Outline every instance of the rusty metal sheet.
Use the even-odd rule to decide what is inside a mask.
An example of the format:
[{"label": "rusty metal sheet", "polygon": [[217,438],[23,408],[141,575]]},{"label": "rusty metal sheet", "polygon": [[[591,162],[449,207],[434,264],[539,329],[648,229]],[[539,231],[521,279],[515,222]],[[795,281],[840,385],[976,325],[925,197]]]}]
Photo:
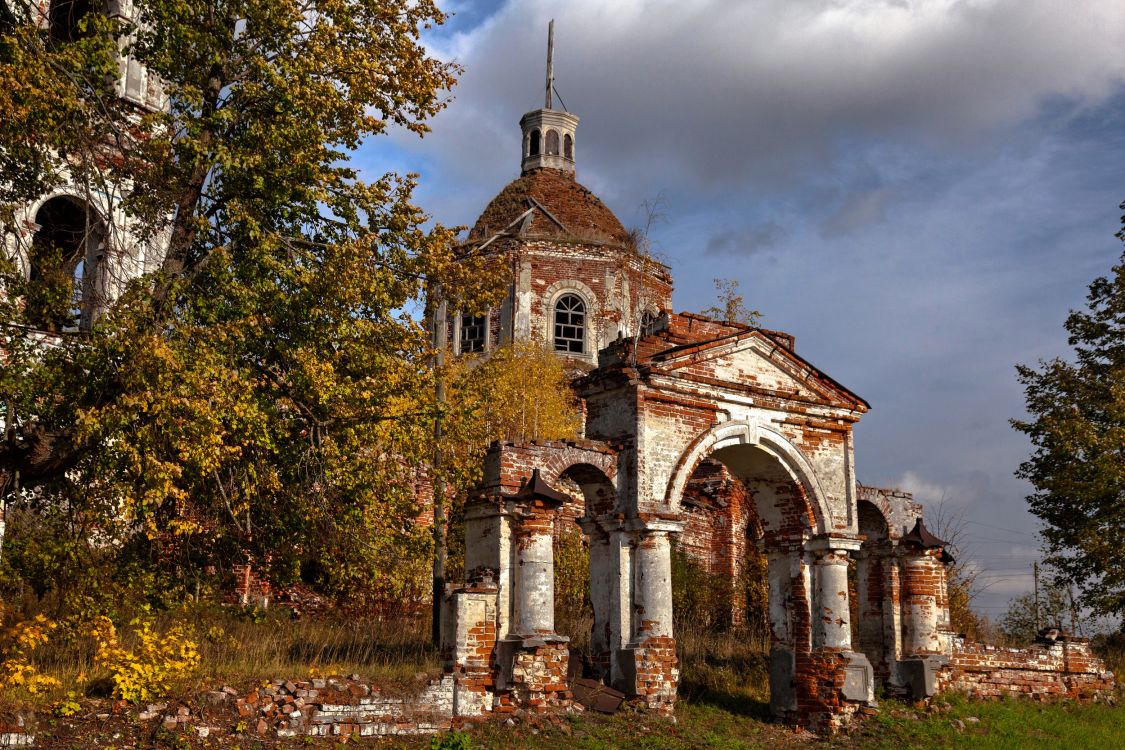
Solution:
[{"label": "rusty metal sheet", "polygon": [[603,713],[612,714],[616,712],[622,703],[625,697],[623,693],[594,680],[581,678],[572,682],[571,691],[577,701],[586,708]]}]

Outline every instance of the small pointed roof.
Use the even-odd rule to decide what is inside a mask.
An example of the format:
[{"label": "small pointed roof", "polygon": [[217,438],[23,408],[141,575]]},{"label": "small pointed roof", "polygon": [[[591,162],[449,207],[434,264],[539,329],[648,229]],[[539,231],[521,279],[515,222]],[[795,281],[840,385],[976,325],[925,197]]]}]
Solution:
[{"label": "small pointed roof", "polygon": [[949,563],[956,562],[947,550],[948,542],[941,540],[929,531],[925,526],[922,518],[918,518],[913,529],[900,539],[900,543],[913,544],[925,549],[941,548],[942,552],[941,562]]},{"label": "small pointed roof", "polygon": [[542,479],[539,469],[534,469],[531,478],[523,481],[519,490],[510,499],[524,501],[539,500],[554,504],[564,504],[572,499],[570,497],[554,489]]}]

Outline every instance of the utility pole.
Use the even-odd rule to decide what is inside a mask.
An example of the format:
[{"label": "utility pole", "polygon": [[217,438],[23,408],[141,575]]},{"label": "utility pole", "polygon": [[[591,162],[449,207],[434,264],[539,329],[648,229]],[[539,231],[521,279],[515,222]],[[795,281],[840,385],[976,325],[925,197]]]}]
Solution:
[{"label": "utility pole", "polygon": [[1037,560],[1033,565],[1034,595],[1034,610],[1035,630],[1037,635],[1042,626],[1040,620],[1039,591],[1039,566]]},{"label": "utility pole", "polygon": [[435,378],[435,415],[433,433],[434,444],[432,458],[433,528],[434,554],[432,576],[432,644],[440,649],[442,628],[441,615],[445,589],[445,572],[447,557],[447,524],[445,504],[445,488],[443,474],[443,414],[446,398],[446,391],[444,379],[445,351],[447,331],[447,303],[441,299],[435,306],[433,296],[440,297],[440,290],[433,289],[430,298],[432,317],[434,354],[433,363]]}]

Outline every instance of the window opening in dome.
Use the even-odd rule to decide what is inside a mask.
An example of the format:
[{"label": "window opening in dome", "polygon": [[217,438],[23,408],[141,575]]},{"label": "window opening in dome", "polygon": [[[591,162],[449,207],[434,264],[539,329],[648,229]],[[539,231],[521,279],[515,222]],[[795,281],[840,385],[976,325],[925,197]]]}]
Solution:
[{"label": "window opening in dome", "polygon": [[554,347],[556,351],[572,353],[585,353],[585,329],[586,307],[584,301],[578,296],[574,294],[566,294],[559,298],[555,305],[554,316]]},{"label": "window opening in dome", "polygon": [[485,350],[487,323],[487,316],[466,315],[461,316],[460,327],[459,352],[464,353],[479,353]]},{"label": "window opening in dome", "polygon": [[558,133],[553,130],[548,130],[546,136],[546,155],[559,155],[559,140]]},{"label": "window opening in dome", "polygon": [[648,336],[653,334],[655,330],[658,318],[658,314],[652,311],[646,311],[642,314],[641,325],[641,336]]},{"label": "window opening in dome", "polygon": [[573,137],[569,134],[565,134],[563,140],[563,154],[565,158],[573,160]]},{"label": "window opening in dome", "polygon": [[536,156],[540,154],[540,142],[541,138],[540,131],[536,129],[531,131],[529,149],[529,156]]}]

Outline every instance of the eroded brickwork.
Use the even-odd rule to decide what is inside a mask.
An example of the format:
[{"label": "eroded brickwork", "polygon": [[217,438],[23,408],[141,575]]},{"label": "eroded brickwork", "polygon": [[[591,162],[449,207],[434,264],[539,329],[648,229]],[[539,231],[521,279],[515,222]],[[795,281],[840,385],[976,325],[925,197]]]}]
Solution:
[{"label": "eroded brickwork", "polygon": [[957,640],[948,666],[938,678],[939,689],[961,691],[977,697],[997,698],[1007,696],[1019,696],[1043,699],[1066,697],[1073,698],[1089,698],[1099,694],[1111,694],[1115,687],[1114,676],[1106,667],[1105,663],[1092,652],[1088,643],[1083,641],[1057,642],[1050,645],[1038,645],[1025,649],[1003,648]]},{"label": "eroded brickwork", "polygon": [[551,707],[565,707],[570,699],[567,675],[569,660],[569,654],[566,642],[554,642],[520,648],[514,656],[508,688],[508,693],[497,697],[498,710],[502,712],[520,707],[539,713],[545,712]]},{"label": "eroded brickwork", "polygon": [[680,673],[674,638],[667,636],[654,636],[645,640],[642,645],[629,650],[633,680],[631,694],[642,701],[650,708],[662,713],[671,713],[674,709],[677,687]]}]

